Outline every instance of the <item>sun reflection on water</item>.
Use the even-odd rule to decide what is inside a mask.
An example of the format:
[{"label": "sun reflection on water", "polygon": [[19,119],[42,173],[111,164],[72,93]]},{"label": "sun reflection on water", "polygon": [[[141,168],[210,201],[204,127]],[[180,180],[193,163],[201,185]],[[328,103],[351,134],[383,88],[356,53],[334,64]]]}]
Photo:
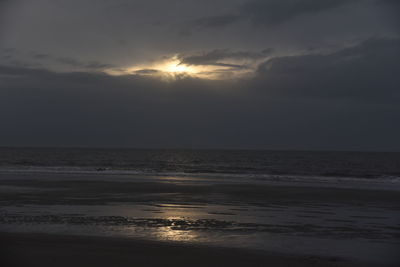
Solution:
[{"label": "sun reflection on water", "polygon": [[162,227],[158,229],[156,233],[155,233],[157,238],[162,241],[166,241],[185,242],[190,242],[197,241],[200,239],[200,235],[194,231],[190,230],[177,230],[172,228],[174,227]]},{"label": "sun reflection on water", "polygon": [[[170,204],[165,203],[158,206],[161,212],[160,214],[163,219],[172,220],[170,221],[179,220],[187,221],[191,220],[201,218],[204,213],[203,208],[199,206]],[[182,230],[177,228],[177,224],[176,226],[174,221],[171,226],[160,227],[156,230],[155,235],[157,239],[163,241],[186,242],[197,242],[201,239],[205,238],[197,231],[186,229]]]}]

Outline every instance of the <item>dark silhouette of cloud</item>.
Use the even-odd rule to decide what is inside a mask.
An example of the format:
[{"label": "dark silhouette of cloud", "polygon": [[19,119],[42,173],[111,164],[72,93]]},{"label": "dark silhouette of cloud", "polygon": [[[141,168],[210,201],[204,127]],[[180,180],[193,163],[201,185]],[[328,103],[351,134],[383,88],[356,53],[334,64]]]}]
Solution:
[{"label": "dark silhouette of cloud", "polygon": [[184,35],[189,34],[190,34],[194,31],[199,30],[210,28],[214,28],[223,27],[234,23],[241,20],[242,18],[243,17],[237,15],[231,14],[224,14],[224,15],[204,17],[190,21],[184,25],[184,26],[181,33]]},{"label": "dark silhouette of cloud", "polygon": [[33,56],[33,58],[38,59],[40,60],[45,59],[51,58],[51,56],[47,54],[35,53]]},{"label": "dark silhouette of cloud", "polygon": [[95,61],[90,61],[92,62],[89,62],[85,64],[83,64],[83,67],[90,69],[100,69],[113,68],[114,66],[113,64],[103,63]]},{"label": "dark silhouette of cloud", "polygon": [[400,8],[400,2],[396,0],[376,0],[376,3],[381,4],[391,5],[391,6],[395,7]]},{"label": "dark silhouette of cloud", "polygon": [[149,75],[157,74],[161,72],[159,70],[151,69],[143,69],[135,71],[136,74]]},{"label": "dark silhouette of cloud", "polygon": [[376,0],[376,3],[387,8],[389,13],[394,19],[397,23],[397,31],[400,32],[400,15],[399,17],[400,11],[400,1],[396,0]]},{"label": "dark silhouette of cloud", "polygon": [[272,49],[265,49],[260,52],[253,52],[241,51],[235,52],[228,49],[218,49],[209,52],[198,55],[187,55],[189,56],[181,55],[179,57],[182,64],[193,65],[208,65],[227,66],[231,65],[231,67],[241,67],[240,65],[228,64],[221,63],[221,61],[226,60],[255,60],[262,59],[268,56],[272,53]]},{"label": "dark silhouette of cloud", "polygon": [[[390,4],[376,4],[375,0],[362,1],[350,0],[313,0],[242,0],[188,1],[173,0],[169,1],[153,0],[144,1],[140,0],[130,3],[124,0],[104,1],[86,0],[88,1],[71,0],[63,3],[56,1],[38,1],[19,0],[4,2],[6,7],[0,17],[0,48],[13,47],[21,51],[18,61],[36,61],[49,68],[58,68],[62,64],[69,70],[84,65],[99,67],[103,64],[111,64],[118,68],[128,67],[132,63],[140,65],[164,56],[184,53],[190,56],[195,51],[212,51],[216,49],[228,48],[232,51],[260,51],[265,47],[274,47],[277,53],[296,53],[310,47],[321,50],[333,45],[344,46],[351,42],[377,36],[391,36],[398,25],[393,16],[396,2],[382,1]],[[55,59],[33,58],[32,51],[38,54],[52,55]],[[180,34],[183,29],[192,34],[182,37]],[[93,60],[100,64],[90,64]],[[58,57],[62,62],[55,62]]]},{"label": "dark silhouette of cloud", "polygon": [[49,70],[4,66],[0,66],[0,118],[3,127],[0,135],[1,145],[115,146],[148,147],[167,147],[307,149],[390,150],[400,150],[400,125],[395,122],[400,121],[399,69],[400,39],[376,38],[342,50],[326,54],[310,54],[274,57],[261,64],[254,78],[234,81],[226,80],[215,81],[198,79],[184,76],[168,82],[146,75],[129,75],[115,76],[94,72],[55,73]]},{"label": "dark silhouette of cloud", "polygon": [[63,65],[75,68],[81,70],[83,69],[88,70],[101,70],[115,68],[113,64],[98,62],[99,61],[88,61],[88,62],[77,60],[73,58],[69,57],[59,57],[48,54],[40,53],[31,53],[30,55],[34,62],[26,63],[22,63],[16,59],[20,56],[17,50],[12,48],[7,48],[2,50],[2,58],[12,65],[20,66],[23,65],[27,66],[42,65],[37,63],[50,62],[54,62]]},{"label": "dark silhouette of cloud", "polygon": [[[376,150],[400,150],[399,74],[399,0],[209,0],[200,1],[162,0],[115,1],[80,0],[60,1],[0,1],[0,145],[115,146],[149,147],[258,148]],[[177,59],[205,76],[216,80],[199,79],[184,73],[163,73],[162,69],[177,63]],[[106,73],[128,73],[132,75],[114,76]]]},{"label": "dark silhouette of cloud", "polygon": [[345,98],[362,99],[376,102],[380,101],[389,102],[400,101],[398,90],[400,82],[400,77],[395,74],[395,69],[399,68],[400,64],[397,58],[400,58],[400,39],[383,38],[385,39],[371,39],[363,42],[356,46],[338,51],[330,54],[316,54],[273,58],[260,65],[258,71],[258,78],[262,84],[267,81],[269,85],[276,89],[278,94],[294,94],[292,96],[333,98],[340,97]]},{"label": "dark silhouette of cloud", "polygon": [[95,69],[103,69],[115,67],[111,64],[105,63],[96,62],[98,61],[84,62],[80,61],[73,58],[65,57],[58,57],[54,58],[47,55],[47,58],[50,58],[59,63],[67,65],[78,68]]},{"label": "dark silhouette of cloud", "polygon": [[282,23],[290,20],[298,16],[322,12],[345,5],[359,0],[326,0],[322,1],[316,0],[255,0],[243,5],[241,9],[241,14],[250,18],[255,23],[269,26]]},{"label": "dark silhouette of cloud", "polygon": [[[283,23],[302,15],[311,15],[326,11],[346,5],[360,0],[326,0],[322,1],[318,0],[253,0],[243,4],[238,8],[236,13],[228,14],[223,14],[218,16],[204,17],[196,19],[185,25],[184,34],[194,30],[198,30],[210,28],[216,28],[230,25],[239,21],[250,20],[257,25],[271,26]],[[397,0],[384,0],[388,2],[394,2]]]}]

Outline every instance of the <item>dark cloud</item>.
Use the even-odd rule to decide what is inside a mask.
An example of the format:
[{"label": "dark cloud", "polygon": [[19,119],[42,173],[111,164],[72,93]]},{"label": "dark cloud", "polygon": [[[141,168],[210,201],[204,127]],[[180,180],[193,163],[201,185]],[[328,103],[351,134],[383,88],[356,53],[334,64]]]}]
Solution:
[{"label": "dark cloud", "polygon": [[5,75],[20,76],[33,75],[40,74],[41,77],[44,73],[47,73],[45,74],[52,73],[47,70],[30,68],[25,68],[12,66],[8,66],[0,65],[0,75]]},{"label": "dark cloud", "polygon": [[6,48],[2,50],[0,56],[3,60],[8,61],[12,60],[17,52],[15,49],[11,48]]},{"label": "dark cloud", "polygon": [[388,10],[388,12],[391,16],[396,21],[397,25],[397,31],[400,32],[400,15],[399,17],[400,11],[400,1],[396,0],[376,0],[376,3],[379,5],[386,7]]},{"label": "dark cloud", "polygon": [[[12,1],[8,0],[0,0],[0,8],[6,5],[7,4],[8,4]],[[0,9],[0,13],[1,15],[1,11]]]},{"label": "dark cloud", "polygon": [[20,53],[15,49],[11,48],[3,49],[1,58],[5,59],[9,65],[20,66],[36,66],[41,65],[48,62],[55,63],[69,67],[78,70],[101,70],[115,68],[113,64],[99,62],[97,61],[82,61],[69,57],[59,57],[48,54],[31,52],[29,55],[32,60],[26,61],[21,61],[20,58],[25,54]]},{"label": "dark cloud", "polygon": [[[184,34],[192,30],[198,30],[210,28],[214,28],[226,26],[244,20],[251,20],[254,24],[259,25],[271,26],[286,22],[302,15],[311,15],[326,11],[346,5],[359,0],[288,0],[254,0],[245,3],[238,8],[235,14],[224,14],[217,16],[199,18],[190,22],[185,27]],[[387,2],[396,2],[396,0],[383,0]]]},{"label": "dark cloud", "polygon": [[50,56],[46,54],[35,53],[33,56],[33,58],[41,60],[41,59],[45,59],[50,58]]},{"label": "dark cloud", "polygon": [[69,65],[73,67],[81,67],[83,64],[79,61],[72,58],[64,57],[58,57],[60,58],[56,58],[56,61],[63,64]]},{"label": "dark cloud", "polygon": [[47,59],[52,60],[55,62],[59,63],[76,68],[81,69],[87,69],[98,70],[110,68],[114,68],[115,66],[111,64],[98,62],[98,61],[83,62],[75,59],[74,58],[64,57],[55,57],[50,55],[44,54],[36,54],[32,56],[36,59]]},{"label": "dark cloud", "polygon": [[68,67],[77,70],[90,70],[97,71],[114,68],[116,67],[112,64],[104,63],[96,61],[86,61],[88,62],[78,60],[68,57],[62,57],[54,56],[49,54],[37,53],[30,53],[30,57],[34,60],[32,61],[20,61],[21,55],[16,49],[8,48],[3,50],[2,57],[9,65],[20,66],[39,66],[49,62],[56,63],[60,65]]},{"label": "dark cloud", "polygon": [[6,21],[5,16],[8,6],[9,8],[10,1],[8,0],[0,0],[0,39],[3,38],[4,38],[3,33],[5,27]]},{"label": "dark cloud", "polygon": [[[164,0],[112,1],[100,0],[0,1],[0,145],[105,146],[233,148],[387,150],[400,150],[400,118],[399,43],[399,0],[210,0],[198,1]],[[182,73],[168,75],[156,69],[177,61],[174,55],[184,64],[215,80],[198,79]],[[106,73],[124,73],[133,70],[131,75],[114,76]],[[178,34],[183,30],[190,34],[184,37]]]},{"label": "dark cloud", "polygon": [[391,5],[391,6],[395,7],[400,8],[400,2],[397,0],[376,0],[376,3],[381,4]]},{"label": "dark cloud", "polygon": [[[143,147],[184,147],[330,149],[381,150],[399,150],[400,121],[400,95],[398,90],[400,82],[397,72],[399,68],[400,39],[372,39],[358,45],[329,54],[313,54],[298,56],[276,57],[261,64],[255,78],[235,81],[224,80],[216,81],[197,79],[185,76],[166,82],[148,75],[134,75],[112,76],[102,73],[75,72],[71,73],[57,73],[47,70],[0,66],[0,118],[2,122],[0,137],[3,145],[28,145],[122,146]],[[154,70],[141,70],[148,73]]]},{"label": "dark cloud", "polygon": [[225,15],[214,16],[204,17],[187,22],[185,24],[183,28],[181,33],[184,35],[193,33],[193,31],[211,28],[217,28],[226,26],[241,20],[242,18],[241,16],[232,14],[223,14]]},{"label": "dark cloud", "polygon": [[243,5],[241,9],[241,14],[251,19],[255,24],[272,25],[279,24],[290,20],[298,16],[303,15],[314,14],[322,12],[348,4],[358,0],[326,0],[322,1],[318,0],[255,0],[257,1],[252,1]]},{"label": "dark cloud", "polygon": [[206,64],[200,64],[203,65],[216,66],[232,68],[233,69],[243,69],[248,68],[244,65],[233,64],[225,63],[208,63]]},{"label": "dark cloud", "polygon": [[151,69],[143,69],[135,71],[136,74],[147,75],[151,75],[160,73],[160,71],[159,70]]},{"label": "dark cloud", "polygon": [[268,56],[272,53],[272,49],[265,49],[260,52],[235,51],[231,51],[228,49],[218,49],[210,52],[205,53],[198,55],[191,55],[187,56],[183,55],[180,55],[179,58],[182,64],[193,65],[207,65],[226,66],[231,65],[231,67],[240,67],[240,65],[229,64],[225,64],[220,61],[227,60],[255,60],[262,59]]},{"label": "dark cloud", "polygon": [[84,69],[85,68],[92,69],[103,69],[116,67],[114,65],[106,63],[103,63],[95,61],[90,61],[92,62],[89,62],[85,64],[83,64]]},{"label": "dark cloud", "polygon": [[14,48],[5,48],[4,47],[3,52],[9,54],[13,53],[17,53],[17,50]]},{"label": "dark cloud", "polygon": [[276,90],[275,94],[285,94],[302,97],[343,98],[349,98],[355,100],[366,100],[375,102],[392,103],[400,100],[400,96],[398,88],[400,84],[400,77],[394,73],[400,68],[400,62],[396,59],[400,58],[400,39],[370,39],[356,46],[338,51],[330,54],[315,54],[298,56],[282,57],[272,58],[259,66],[258,75],[262,86],[267,80],[272,90]]},{"label": "dark cloud", "polygon": [[[390,36],[393,32],[393,21],[392,10],[382,7],[390,5],[376,5],[374,0],[358,1],[328,0],[296,0],[219,0],[191,1],[172,0],[168,1],[154,0],[128,2],[124,0],[106,1],[85,0],[56,1],[39,1],[19,0],[10,2],[14,3],[4,10],[4,16],[0,16],[0,49],[6,47],[14,47],[26,55],[21,60],[28,60],[29,51],[34,51],[39,54],[48,54],[58,58],[64,58],[64,63],[46,61],[42,59],[40,63],[54,69],[61,64],[69,66],[69,70],[82,63],[87,64],[94,60],[102,64],[112,64],[120,68],[127,67],[134,63],[141,65],[163,56],[184,53],[190,54],[196,51],[211,51],[215,49],[228,48],[234,51],[259,51],[266,47],[275,47],[279,53],[296,53],[309,47],[324,48],[330,45],[346,45],[356,39],[365,39],[375,35]],[[183,38],[179,34],[185,29],[192,34]]]}]

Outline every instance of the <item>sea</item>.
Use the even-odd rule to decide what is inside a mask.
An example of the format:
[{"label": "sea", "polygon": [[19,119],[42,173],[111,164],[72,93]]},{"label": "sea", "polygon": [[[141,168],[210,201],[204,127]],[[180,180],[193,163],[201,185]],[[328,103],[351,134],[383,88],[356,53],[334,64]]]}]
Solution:
[{"label": "sea", "polygon": [[0,148],[0,232],[12,232],[106,236],[141,239],[164,242],[271,251],[282,253],[329,257],[336,260],[353,260],[377,263],[400,263],[398,252],[400,248],[400,153],[366,152],[219,150],[75,148],[74,148]]},{"label": "sea", "polygon": [[173,175],[192,175],[196,174],[203,175],[223,175],[233,177],[242,177],[243,179],[255,177],[283,176],[303,179],[321,177],[328,179],[345,178],[358,179],[368,179],[394,182],[400,180],[400,153],[390,152],[386,153],[370,152],[335,152],[313,151],[273,151],[239,150],[191,150],[159,149],[108,149],[86,148],[0,148],[0,171],[37,171],[60,172],[100,172],[124,174]]}]

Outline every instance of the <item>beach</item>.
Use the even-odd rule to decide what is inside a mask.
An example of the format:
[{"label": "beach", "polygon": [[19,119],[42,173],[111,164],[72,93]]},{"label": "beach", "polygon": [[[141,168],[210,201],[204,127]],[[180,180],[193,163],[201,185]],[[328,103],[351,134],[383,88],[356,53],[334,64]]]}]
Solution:
[{"label": "beach", "polygon": [[161,242],[153,242],[123,238],[67,236],[42,234],[7,234],[1,233],[0,238],[2,246],[1,260],[2,266],[58,266],[62,267],[77,266],[164,266],[289,266],[297,267],[314,266],[333,266],[337,267],[354,266],[397,266],[388,264],[384,265],[378,265],[362,262],[344,260],[336,258],[324,258],[313,256],[300,256],[252,250],[225,248],[212,248],[204,246],[185,245]]},{"label": "beach", "polygon": [[56,261],[58,266],[115,266],[135,265],[140,266],[372,266],[395,266],[399,261],[398,255],[400,230],[399,225],[399,212],[400,194],[396,183],[342,179],[304,178],[295,180],[288,176],[275,176],[247,180],[240,177],[210,174],[152,175],[125,174],[99,171],[89,173],[42,171],[8,171],[0,173],[0,227],[3,249],[11,266],[53,266]]}]

